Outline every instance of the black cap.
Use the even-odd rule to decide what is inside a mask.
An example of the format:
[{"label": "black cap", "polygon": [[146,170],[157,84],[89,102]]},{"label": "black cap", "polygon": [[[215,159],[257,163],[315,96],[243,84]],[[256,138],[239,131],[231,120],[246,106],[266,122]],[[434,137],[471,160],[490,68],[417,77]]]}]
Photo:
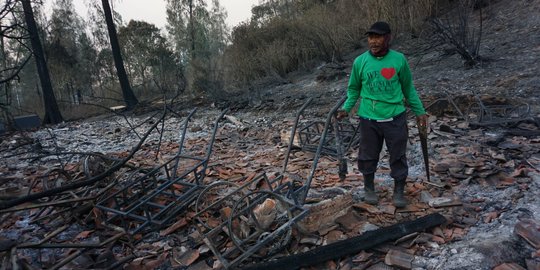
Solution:
[{"label": "black cap", "polygon": [[383,35],[391,33],[391,30],[389,24],[383,21],[378,21],[373,24],[365,34],[375,33],[376,34]]}]

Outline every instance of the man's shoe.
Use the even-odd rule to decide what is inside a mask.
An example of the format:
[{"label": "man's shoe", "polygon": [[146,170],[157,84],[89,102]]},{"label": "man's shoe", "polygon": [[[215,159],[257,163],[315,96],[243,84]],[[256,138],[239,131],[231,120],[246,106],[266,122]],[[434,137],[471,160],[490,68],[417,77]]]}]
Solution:
[{"label": "man's shoe", "polygon": [[364,201],[369,204],[373,205],[377,205],[378,203],[378,197],[376,193],[375,194],[374,178],[374,174],[370,174],[368,175],[364,175],[364,186],[365,196]]},{"label": "man's shoe", "polygon": [[407,206],[408,202],[405,198],[404,192],[406,181],[406,179],[401,179],[393,181],[395,182],[394,188],[393,199],[393,203],[395,207],[399,208],[403,208]]}]

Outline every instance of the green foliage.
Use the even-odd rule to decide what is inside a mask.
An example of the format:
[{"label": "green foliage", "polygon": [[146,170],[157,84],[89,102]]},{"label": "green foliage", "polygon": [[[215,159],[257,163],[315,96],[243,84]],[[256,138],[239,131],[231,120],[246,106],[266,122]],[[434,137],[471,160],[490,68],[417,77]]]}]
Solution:
[{"label": "green foliage", "polygon": [[225,57],[227,65],[226,70],[226,85],[239,88],[251,85],[253,80],[259,80],[265,78],[272,78],[275,80],[283,80],[288,73],[308,65],[309,61],[317,57],[317,43],[313,41],[307,32],[311,31],[310,26],[302,20],[288,20],[276,18],[267,21],[261,19],[260,13],[257,17],[257,22],[245,23],[234,28],[232,35],[232,43],[226,52]]},{"label": "green foliage", "polygon": [[168,24],[167,29],[171,37],[177,58],[186,68],[186,80],[188,92],[193,98],[208,95],[212,98],[216,98],[220,93],[222,82],[222,69],[218,68],[218,64],[221,60],[221,56],[227,44],[227,28],[225,24],[226,13],[220,5],[218,0],[212,0],[212,9],[209,9],[205,0],[168,0],[167,9],[167,18]]},{"label": "green foliage", "polygon": [[78,44],[79,36],[85,31],[82,22],[82,18],[75,13],[72,1],[62,0],[57,0],[54,5],[52,15],[49,24],[49,34],[44,45],[45,49],[53,87],[56,96],[58,100],[65,100],[73,103],[77,103],[81,101],[84,76],[79,76],[84,73],[85,66],[78,65],[80,56]]},{"label": "green foliage", "polygon": [[8,0],[0,5],[0,32],[0,120],[8,124],[12,123],[13,118],[12,113],[13,105],[17,100],[18,96],[15,92],[14,86],[19,78],[23,68],[28,65],[30,59],[30,55],[26,50],[23,38],[26,34],[25,30],[19,22],[22,21],[22,14],[16,1],[12,0]]},{"label": "green foliage", "polygon": [[376,20],[387,20],[393,25],[394,33],[418,31],[421,21],[432,14],[437,1],[433,0],[403,1],[381,0],[368,0],[362,1],[350,0],[267,0],[252,8],[252,14],[251,22],[239,25],[232,30],[232,42],[225,54],[226,64],[225,85],[235,88],[242,88],[249,89],[254,80],[273,78],[279,80],[285,80],[288,73],[300,69],[309,69],[319,62],[339,62],[343,60],[345,55],[361,47],[365,29]]},{"label": "green foliage", "polygon": [[[0,29],[1,46],[0,61],[2,66],[0,69],[0,107],[1,113],[0,118],[9,123],[11,118],[20,114],[37,113],[44,113],[43,106],[39,90],[39,80],[36,65],[29,49],[31,47],[29,39],[22,6],[20,1],[6,0],[0,6]],[[39,9],[35,9],[34,14],[38,19],[41,13]]]},{"label": "green foliage", "polygon": [[[435,18],[441,8],[457,2],[448,0],[419,0],[411,1],[375,0],[264,0],[252,8],[251,21],[242,23],[230,31],[225,24],[226,13],[217,0],[167,0],[167,35],[163,34],[155,25],[140,21],[134,21],[124,24],[118,13],[114,14],[121,49],[131,86],[138,97],[145,99],[153,99],[157,97],[172,97],[180,94],[217,100],[228,99],[237,94],[257,97],[260,89],[267,85],[287,82],[289,74],[298,70],[308,71],[324,62],[341,62],[352,52],[362,48],[365,43],[365,30],[376,20],[386,20],[391,24],[395,38],[404,34],[418,36],[425,30],[425,18]],[[92,113],[86,109],[74,110],[80,103],[96,103],[106,107],[122,104],[122,95],[111,52],[107,29],[99,1],[88,1],[90,19],[86,22],[74,12],[71,0],[55,0],[49,22],[38,10],[40,25],[47,25],[47,29],[41,30],[55,91],[64,112]],[[36,74],[35,63],[29,63],[19,74],[20,82],[12,85],[12,91],[25,109],[41,110],[42,106]],[[10,43],[3,50],[4,67],[22,62],[29,54],[28,50],[19,41]],[[478,41],[478,32],[468,32],[475,37],[469,40]]]},{"label": "green foliage", "polygon": [[132,20],[125,27],[120,27],[118,33],[119,41],[125,63],[126,70],[131,81],[131,84],[137,95],[143,98],[148,99],[164,94],[168,96],[173,96],[176,92],[177,88],[173,81],[180,79],[176,77],[174,72],[166,72],[182,68],[176,65],[174,60],[172,51],[167,48],[166,39],[161,35],[160,31],[155,25],[145,22]]}]

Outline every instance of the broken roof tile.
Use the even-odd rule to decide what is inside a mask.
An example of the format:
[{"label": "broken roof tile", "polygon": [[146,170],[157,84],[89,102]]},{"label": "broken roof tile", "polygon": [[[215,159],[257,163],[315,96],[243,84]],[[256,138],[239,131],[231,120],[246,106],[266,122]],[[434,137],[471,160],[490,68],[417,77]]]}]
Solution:
[{"label": "broken roof tile", "polygon": [[515,233],[520,236],[536,249],[540,249],[540,222],[536,220],[532,219],[522,219],[515,225],[514,230]]},{"label": "broken roof tile", "polygon": [[515,263],[503,263],[493,268],[493,270],[526,270],[526,269]]},{"label": "broken roof tile", "polygon": [[411,269],[412,267],[412,262],[414,259],[414,255],[398,250],[394,249],[390,249],[388,253],[386,254],[384,262],[388,265],[392,266],[396,266],[402,269]]}]

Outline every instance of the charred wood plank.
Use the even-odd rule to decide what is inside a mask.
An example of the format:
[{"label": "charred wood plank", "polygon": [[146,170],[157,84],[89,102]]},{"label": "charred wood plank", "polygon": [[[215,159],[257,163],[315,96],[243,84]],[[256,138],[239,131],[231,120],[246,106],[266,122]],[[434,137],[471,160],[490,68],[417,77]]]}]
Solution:
[{"label": "charred wood plank", "polygon": [[516,128],[515,129],[511,129],[506,131],[505,134],[507,136],[521,136],[529,138],[530,137],[535,137],[540,136],[540,130],[527,130]]},{"label": "charred wood plank", "polygon": [[17,242],[14,240],[0,240],[0,252],[8,251],[12,249],[11,248],[17,245]]},{"label": "charred wood plank", "polygon": [[262,263],[249,265],[245,269],[257,270],[272,269],[296,269],[325,262],[326,261],[358,253],[362,250],[372,248],[385,242],[397,239],[414,232],[420,232],[432,227],[440,225],[446,222],[446,218],[442,215],[438,213],[433,213],[415,220],[403,222],[387,227],[367,232],[361,235],[341,241],[316,248],[306,252]]}]

